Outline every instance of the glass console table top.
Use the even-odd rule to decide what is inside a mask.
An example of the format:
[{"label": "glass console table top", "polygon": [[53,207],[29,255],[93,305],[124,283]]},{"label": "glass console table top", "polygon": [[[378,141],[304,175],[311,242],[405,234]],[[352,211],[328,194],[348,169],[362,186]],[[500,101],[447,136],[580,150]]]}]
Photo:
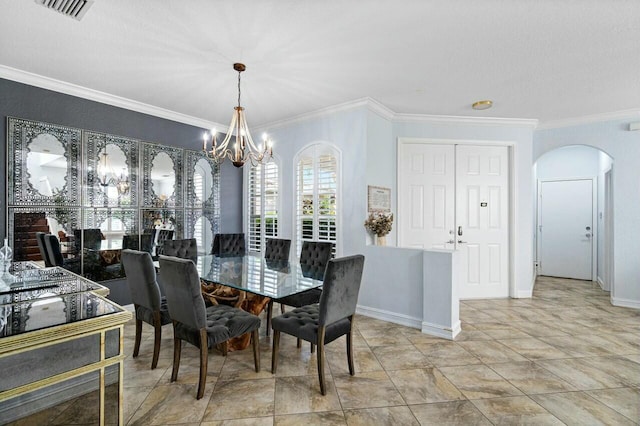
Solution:
[{"label": "glass console table top", "polygon": [[109,291],[106,287],[84,278],[60,267],[40,268],[34,267],[32,262],[15,262],[8,272],[0,273],[0,306],[13,303],[46,297],[92,291],[106,296]]},{"label": "glass console table top", "polygon": [[91,292],[64,294],[60,295],[43,293],[40,298],[0,305],[0,344],[3,337],[13,336],[33,331],[62,325],[99,317],[120,312],[124,309]]},{"label": "glass console table top", "polygon": [[320,277],[314,276],[303,269],[299,263],[295,263],[279,261],[267,261],[263,258],[249,255],[240,257],[220,257],[212,255],[198,256],[196,265],[200,278],[209,282],[221,284],[244,291],[276,299],[305,291],[314,288],[322,286],[323,282]]}]

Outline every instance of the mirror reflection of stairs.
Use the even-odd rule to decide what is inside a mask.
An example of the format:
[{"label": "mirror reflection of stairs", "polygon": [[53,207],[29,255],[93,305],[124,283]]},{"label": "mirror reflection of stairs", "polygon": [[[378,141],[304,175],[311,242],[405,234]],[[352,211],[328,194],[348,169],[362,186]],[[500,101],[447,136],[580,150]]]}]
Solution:
[{"label": "mirror reflection of stairs", "polygon": [[13,257],[14,261],[41,261],[42,259],[36,238],[36,232],[41,232],[48,233],[50,232],[45,213],[41,212],[37,213],[15,213],[14,237],[14,241],[10,243],[14,250]]}]

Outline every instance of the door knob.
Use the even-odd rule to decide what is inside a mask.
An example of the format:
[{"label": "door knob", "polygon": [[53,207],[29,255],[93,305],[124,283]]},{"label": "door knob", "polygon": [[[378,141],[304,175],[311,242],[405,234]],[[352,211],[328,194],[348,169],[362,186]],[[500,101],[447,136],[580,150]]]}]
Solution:
[{"label": "door knob", "polygon": [[458,226],[458,230],[457,232],[458,236],[462,236],[463,235],[462,226]]},{"label": "door knob", "polygon": [[590,233],[586,233],[585,236],[589,238],[591,237],[591,234]]}]

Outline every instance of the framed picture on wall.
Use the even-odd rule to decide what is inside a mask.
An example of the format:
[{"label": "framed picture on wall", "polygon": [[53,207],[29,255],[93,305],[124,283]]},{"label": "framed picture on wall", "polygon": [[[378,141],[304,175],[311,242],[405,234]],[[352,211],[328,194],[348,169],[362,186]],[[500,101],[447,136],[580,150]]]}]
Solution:
[{"label": "framed picture on wall", "polygon": [[390,188],[387,188],[375,186],[368,186],[368,212],[376,212],[387,213],[391,211],[391,192]]}]

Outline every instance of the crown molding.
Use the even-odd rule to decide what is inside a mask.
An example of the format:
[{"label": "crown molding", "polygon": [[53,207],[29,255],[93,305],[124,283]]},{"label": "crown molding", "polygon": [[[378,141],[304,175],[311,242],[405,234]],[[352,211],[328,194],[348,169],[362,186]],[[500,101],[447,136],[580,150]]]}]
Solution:
[{"label": "crown molding", "polygon": [[636,120],[640,118],[640,108],[636,109],[622,110],[613,112],[597,114],[586,116],[556,120],[552,120],[544,122],[538,126],[537,130],[551,129],[558,128],[569,127],[588,124],[608,121],[612,121],[626,119]]},{"label": "crown molding", "polygon": [[44,76],[6,66],[0,64],[0,77],[9,80],[81,98],[117,107],[153,116],[206,129],[215,128],[226,128],[221,124],[155,106],[81,86]]},{"label": "crown molding", "polygon": [[517,127],[525,127],[535,129],[538,124],[538,119],[532,119],[507,118],[489,117],[448,116],[442,115],[410,114],[396,114],[394,118],[395,122],[419,122],[435,124],[477,125],[488,126]]}]

